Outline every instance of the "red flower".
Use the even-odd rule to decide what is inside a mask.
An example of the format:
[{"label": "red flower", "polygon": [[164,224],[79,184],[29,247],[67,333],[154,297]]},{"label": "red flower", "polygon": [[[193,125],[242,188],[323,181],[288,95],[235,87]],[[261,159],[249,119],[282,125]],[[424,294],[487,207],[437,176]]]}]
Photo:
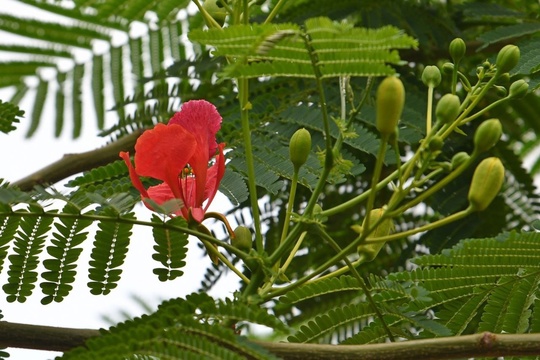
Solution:
[{"label": "red flower", "polygon": [[[158,123],[153,129],[145,131],[139,138],[135,146],[134,168],[129,158],[129,153],[123,152],[119,153],[128,167],[132,183],[139,191],[143,200],[148,199],[159,205],[172,200],[181,200],[181,205],[174,213],[182,216],[187,220],[193,220],[201,222],[208,207],[213,200],[225,171],[225,159],[223,153],[225,143],[217,144],[215,137],[217,132],[220,128],[222,119],[215,107],[205,100],[197,100],[184,103],[181,110],[172,117],[167,125]],[[151,177],[163,181],[163,183],[145,189],[139,176]],[[209,163],[215,156],[215,161],[209,167]],[[148,208],[152,209],[151,204],[145,202]],[[205,207],[202,204],[207,200]]]}]

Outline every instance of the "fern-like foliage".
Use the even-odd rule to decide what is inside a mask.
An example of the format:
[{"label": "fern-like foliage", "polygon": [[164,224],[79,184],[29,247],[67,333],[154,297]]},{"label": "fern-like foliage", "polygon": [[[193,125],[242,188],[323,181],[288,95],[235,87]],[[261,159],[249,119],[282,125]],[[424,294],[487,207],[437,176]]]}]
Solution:
[{"label": "fern-like foliage", "polygon": [[398,283],[380,278],[372,277],[370,293],[382,317],[382,321],[370,302],[366,300],[363,288],[355,277],[343,276],[338,278],[330,278],[307,284],[290,292],[280,299],[284,302],[280,307],[284,308],[293,304],[297,308],[302,309],[302,314],[291,317],[288,322],[298,327],[298,331],[287,339],[292,342],[315,342],[326,343],[330,342],[348,344],[360,344],[384,342],[389,336],[388,330],[396,336],[404,336],[410,339],[415,337],[412,328],[421,328],[433,335],[441,336],[450,334],[449,330],[431,319],[422,311],[405,311],[409,302],[428,297],[426,290],[419,286],[411,291]]},{"label": "fern-like foliage", "polygon": [[47,281],[40,284],[42,291],[46,296],[42,299],[42,303],[46,304],[53,301],[60,302],[67,296],[72,289],[71,283],[75,282],[76,270],[76,263],[82,251],[81,244],[86,240],[88,233],[83,231],[86,228],[93,222],[88,219],[79,219],[75,216],[80,213],[79,209],[68,203],[63,209],[62,213],[76,215],[72,218],[66,217],[61,218],[55,225],[56,230],[53,235],[52,245],[47,247],[47,252],[50,258],[44,261],[43,264],[47,270],[40,275]]},{"label": "fern-like foliage", "polygon": [[0,131],[6,134],[16,129],[16,124],[20,122],[20,118],[24,115],[24,111],[20,110],[17,106],[11,103],[7,102],[8,103],[0,101]]},{"label": "fern-like foliage", "polygon": [[[161,269],[156,267],[153,271],[161,281],[172,280],[182,275],[184,273],[178,268],[182,268],[185,264],[184,259],[187,252],[187,234],[180,232],[173,232],[167,229],[155,227],[153,230],[154,240],[157,244],[153,247],[156,252],[151,257],[162,265]],[[184,219],[179,216],[168,221],[172,225],[180,227],[186,227],[187,225]],[[152,220],[154,222],[160,222],[159,217],[154,216]]]},{"label": "fern-like foliage", "polygon": [[[123,122],[129,114],[123,105],[125,98],[141,90],[147,76],[165,72],[164,63],[172,58],[176,61],[186,57],[181,38],[182,26],[176,17],[178,12],[190,2],[156,1],[144,2],[138,1],[124,2],[120,5],[110,6],[113,1],[68,7],[58,2],[45,2],[33,0],[19,0],[28,6],[69,19],[68,23],[60,24],[44,20],[4,14],[0,15],[0,29],[24,38],[23,44],[1,43],[0,49],[30,60],[4,62],[0,64],[0,87],[18,85],[21,90],[10,99],[16,104],[23,98],[30,88],[24,81],[24,77],[33,77],[39,80],[32,100],[31,123],[26,134],[31,137],[43,121],[54,125],[55,136],[61,135],[68,120],[72,122],[72,137],[80,136],[83,123],[81,98],[88,94],[93,100],[93,106],[98,128],[104,130],[107,123],[107,118],[113,119],[113,126]],[[150,27],[149,21],[144,15],[153,10],[160,18],[160,29],[149,31],[141,37],[129,38],[130,24],[135,20]],[[56,111],[50,120],[42,112],[43,106],[52,99]],[[124,33],[129,42],[118,45],[112,33]],[[92,55],[87,63],[81,63],[78,57],[81,48]],[[58,58],[72,63],[73,67],[68,70],[58,67]],[[56,71],[56,77],[43,77],[40,70],[45,68]],[[45,97],[47,90],[57,87],[56,96],[52,98]],[[150,52],[153,56],[148,61],[140,54]],[[90,88],[83,83],[91,77]],[[108,90],[113,94],[112,101],[107,95]],[[103,55],[102,45],[109,49]],[[44,34],[46,34],[46,43],[41,42]]]},{"label": "fern-like foliage", "polygon": [[[88,285],[92,294],[96,295],[107,294],[116,287],[121,275],[121,271],[120,267],[123,263],[127,252],[131,233],[132,224],[128,224],[106,221],[98,222],[99,229],[96,234],[92,249],[89,273],[89,280]],[[117,215],[109,211],[105,210],[105,215]],[[134,218],[134,213],[128,217]]]},{"label": "fern-like foliage", "polygon": [[[23,302],[32,294],[36,282],[38,278],[38,274],[36,270],[39,264],[38,257],[43,249],[46,238],[46,234],[51,227],[53,221],[52,217],[37,215],[39,216],[27,217],[22,218],[17,232],[15,236],[13,247],[14,253],[8,257],[10,262],[8,282],[2,287],[7,296],[7,301],[12,302],[16,301]],[[29,212],[38,213],[44,212],[42,208],[36,205],[30,205]]]},{"label": "fern-like foliage", "polygon": [[[89,278],[88,287],[93,295],[106,295],[116,288],[121,278],[122,268],[127,253],[133,226],[137,222],[131,210],[140,197],[121,192],[110,197],[98,191],[93,193],[76,191],[68,196],[48,189],[39,188],[31,195],[5,185],[0,186],[0,271],[7,268],[9,275],[6,284],[2,287],[9,301],[25,302],[32,293],[38,280],[43,296],[42,303],[60,302],[71,293],[77,273],[77,266],[80,262],[79,257],[88,235],[87,228],[92,224],[98,225],[91,248],[88,274]],[[154,272],[162,282],[182,276],[187,247],[186,221],[180,217],[165,221],[155,215],[151,222],[145,222],[141,224],[152,228],[156,244],[154,248],[155,252],[151,257],[159,263]],[[53,201],[66,203],[61,210],[48,209],[41,205]],[[107,177],[107,172],[96,170],[96,179],[101,175]],[[83,184],[84,177],[72,181]]]},{"label": "fern-like foliage", "polygon": [[532,320],[537,316],[538,309],[534,307],[534,299],[538,294],[538,286],[540,279],[537,258],[540,251],[539,242],[540,238],[538,233],[524,233],[512,232],[493,238],[464,240],[452,248],[444,251],[440,254],[420,257],[414,261],[420,267],[414,271],[391,274],[389,279],[419,284],[429,291],[430,301],[417,301],[410,304],[410,308],[417,311],[430,309],[435,312],[439,322],[449,328],[455,334],[473,333],[483,331],[521,333],[530,332]]},{"label": "fern-like foliage", "polygon": [[[540,234],[511,232],[494,238],[468,239],[437,255],[426,255],[414,259],[417,269],[393,273],[384,278],[372,276],[369,280],[370,293],[383,317],[377,316],[356,279],[350,276],[314,281],[289,292],[281,298],[276,310],[298,329],[288,340],[292,342],[335,342],[345,344],[360,344],[382,342],[389,338],[388,329],[395,336],[411,339],[421,337],[432,337],[475,333],[486,331],[501,333],[526,333],[536,331],[539,317],[536,299],[539,295],[540,273],[537,259],[540,253]],[[294,315],[286,311],[293,306],[303,313]]]},{"label": "fern-like foliage", "polygon": [[540,24],[536,23],[521,23],[523,24],[518,24],[500,27],[488,32],[483,33],[479,38],[484,43],[483,47],[486,47],[493,43],[526,35],[540,32]]},{"label": "fern-like foliage", "polygon": [[[398,64],[400,59],[395,49],[411,48],[417,45],[415,40],[403,34],[397,28],[387,27],[376,30],[357,28],[335,23],[327,18],[316,18],[307,20],[302,28],[292,24],[240,26],[231,26],[223,30],[193,31],[189,34],[191,40],[216,47],[216,55],[236,57],[244,60],[236,62],[224,70],[227,77],[238,78],[254,78],[264,76],[278,76],[312,78],[319,77],[324,78],[344,76],[380,76],[392,74],[394,70],[386,64]],[[314,66],[320,73],[314,72]]]},{"label": "fern-like foliage", "polygon": [[85,348],[78,348],[64,354],[61,359],[81,359],[143,357],[195,359],[200,358],[233,359],[276,359],[272,354],[235,333],[234,328],[244,322],[268,326],[281,333],[288,333],[288,328],[263,308],[256,306],[249,306],[242,302],[230,300],[215,300],[205,294],[192,294],[183,299],[172,299],[161,304],[155,313],[122,323],[110,329],[101,336],[87,341]]}]

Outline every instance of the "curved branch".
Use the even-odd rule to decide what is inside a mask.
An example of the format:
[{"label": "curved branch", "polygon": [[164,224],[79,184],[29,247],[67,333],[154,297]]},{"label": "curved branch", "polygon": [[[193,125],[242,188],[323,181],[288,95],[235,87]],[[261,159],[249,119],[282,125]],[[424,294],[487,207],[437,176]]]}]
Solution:
[{"label": "curved branch", "polygon": [[[540,355],[540,334],[495,334],[488,332],[478,334],[378,344],[362,345],[333,345],[311,344],[285,343],[258,341],[253,341],[276,355],[286,360],[299,360],[303,359],[322,360],[338,359],[347,360],[385,360],[398,359],[407,360],[452,359],[478,357],[521,356]],[[39,350],[60,351],[66,351],[83,345],[87,339],[100,335],[100,330],[66,328],[13,323],[0,320],[0,347],[14,347]]]},{"label": "curved branch", "polygon": [[23,191],[29,191],[36,185],[41,184],[46,185],[53,184],[70,176],[85,171],[87,171],[99,166],[105,165],[119,159],[118,153],[121,151],[133,151],[136,140],[142,134],[143,130],[138,130],[128,135],[123,137],[100,148],[82,153],[74,154],[66,154],[59,160],[43,168],[24,178],[12,183]]}]

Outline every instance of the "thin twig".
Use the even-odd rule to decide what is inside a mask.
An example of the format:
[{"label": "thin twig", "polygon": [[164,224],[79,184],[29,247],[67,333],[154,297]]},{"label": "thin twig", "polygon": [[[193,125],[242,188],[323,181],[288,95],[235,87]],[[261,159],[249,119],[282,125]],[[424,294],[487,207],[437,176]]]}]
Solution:
[{"label": "thin twig", "polygon": [[46,185],[53,184],[70,176],[99,167],[120,159],[118,155],[120,151],[128,151],[133,152],[134,146],[138,137],[142,134],[143,130],[138,130],[129,135],[123,137],[100,148],[82,153],[74,154],[66,154],[59,160],[31,174],[24,178],[12,183],[12,185],[16,186],[24,191],[31,191],[35,185]]}]

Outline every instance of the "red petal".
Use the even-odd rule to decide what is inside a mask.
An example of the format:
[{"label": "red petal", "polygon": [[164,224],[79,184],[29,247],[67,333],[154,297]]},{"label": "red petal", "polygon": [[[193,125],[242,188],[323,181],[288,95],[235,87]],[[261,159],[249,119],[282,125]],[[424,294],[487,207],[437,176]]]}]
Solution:
[{"label": "red petal", "polygon": [[[175,197],[169,186],[165,183],[163,183],[158,185],[150,187],[148,190],[148,197],[159,205],[161,205],[171,200],[179,199]],[[186,206],[182,206],[175,209],[175,215],[183,215],[186,219],[188,214]]]},{"label": "red petal", "polygon": [[208,149],[207,161],[213,157],[217,149],[216,134],[220,130],[222,118],[214,105],[204,100],[192,100],[183,104],[181,110],[174,115],[169,122],[169,124],[178,124],[185,128],[197,138],[197,142],[201,151],[204,148]]},{"label": "red petal", "polygon": [[168,126],[163,124],[158,124],[153,129],[145,131],[139,138],[135,146],[135,163],[138,175],[147,176],[164,181],[170,188],[175,198],[183,199],[179,183],[178,178],[197,148],[196,138],[181,126],[175,125]]},{"label": "red petal", "polygon": [[134,168],[131,162],[128,152],[120,152],[119,155],[124,161],[128,167],[130,178],[134,187],[140,192],[143,198],[148,197],[148,194]]},{"label": "red petal", "polygon": [[225,158],[223,152],[224,147],[226,143],[221,143],[218,147],[219,154],[216,157],[216,163],[208,169],[204,198],[208,200],[205,206],[204,210],[206,211],[216,194],[219,188],[219,185],[224,175],[225,171]]}]

